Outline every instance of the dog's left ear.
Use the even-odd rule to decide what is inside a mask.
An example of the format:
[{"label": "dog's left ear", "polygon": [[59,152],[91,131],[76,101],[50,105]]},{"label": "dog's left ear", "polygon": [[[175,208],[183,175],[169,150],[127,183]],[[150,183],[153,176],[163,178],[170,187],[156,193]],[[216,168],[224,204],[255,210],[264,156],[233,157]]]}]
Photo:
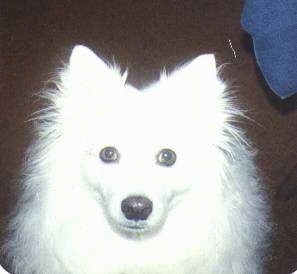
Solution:
[{"label": "dog's left ear", "polygon": [[217,70],[215,56],[212,54],[204,54],[181,66],[176,69],[169,75],[163,74],[161,76],[161,82],[173,86],[168,89],[178,91],[182,90],[186,90],[192,94],[197,94],[199,93],[218,94],[212,90],[221,92],[225,88],[220,84],[222,84],[217,75]]},{"label": "dog's left ear", "polygon": [[216,62],[214,54],[205,54],[197,57],[193,60],[189,62],[184,65],[179,69],[177,70],[181,73],[183,73],[189,77],[193,77],[193,79],[197,78],[201,79],[205,79],[205,80],[214,78],[217,74]]},{"label": "dog's left ear", "polygon": [[216,75],[217,71],[216,64],[215,55],[213,54],[206,54],[199,56],[192,61],[189,65],[189,66],[197,69],[200,71],[206,71],[211,74]]}]

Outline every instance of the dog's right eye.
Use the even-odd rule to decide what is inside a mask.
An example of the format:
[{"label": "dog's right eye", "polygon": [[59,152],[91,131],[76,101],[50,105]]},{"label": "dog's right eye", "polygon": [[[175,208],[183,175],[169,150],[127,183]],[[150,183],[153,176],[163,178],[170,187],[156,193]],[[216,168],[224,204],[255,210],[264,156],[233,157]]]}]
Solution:
[{"label": "dog's right eye", "polygon": [[113,147],[109,146],[110,147],[106,147],[101,150],[99,155],[101,160],[106,163],[111,163],[118,162],[120,157],[120,155],[117,149]]}]

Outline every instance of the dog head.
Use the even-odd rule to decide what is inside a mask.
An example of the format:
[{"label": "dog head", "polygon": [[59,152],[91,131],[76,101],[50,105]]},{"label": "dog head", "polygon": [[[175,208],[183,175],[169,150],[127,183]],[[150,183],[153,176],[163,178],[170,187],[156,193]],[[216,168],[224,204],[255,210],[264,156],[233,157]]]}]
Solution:
[{"label": "dog head", "polygon": [[[57,127],[60,133],[77,154],[74,158],[82,160],[78,167],[81,171],[84,185],[90,192],[98,194],[96,198],[104,212],[106,219],[114,230],[124,235],[134,236],[155,234],[169,221],[177,223],[191,217],[191,209],[196,215],[203,211],[205,204],[212,205],[212,199],[220,189],[219,179],[222,160],[221,148],[226,149],[225,135],[226,129],[226,122],[230,116],[223,93],[225,86],[217,77],[216,63],[213,55],[203,55],[180,67],[168,75],[162,72],[160,80],[140,90],[126,83],[127,73],[120,73],[119,68],[106,63],[84,46],[76,46],[72,53],[69,66],[63,73],[59,84],[61,93],[54,101],[58,110]],[[186,203],[188,210],[180,210]],[[175,211],[175,218],[171,217],[171,211]]]}]

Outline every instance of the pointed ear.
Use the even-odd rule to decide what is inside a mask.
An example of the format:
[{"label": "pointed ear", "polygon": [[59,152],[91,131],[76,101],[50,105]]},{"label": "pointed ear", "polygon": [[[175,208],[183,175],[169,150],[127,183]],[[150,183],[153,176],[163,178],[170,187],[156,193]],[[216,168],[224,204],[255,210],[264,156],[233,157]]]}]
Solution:
[{"label": "pointed ear", "polygon": [[216,62],[214,54],[205,54],[200,56],[199,56],[192,61],[189,65],[189,66],[197,69],[197,70],[206,71],[211,74],[216,75],[217,73]]},{"label": "pointed ear", "polygon": [[81,76],[91,72],[94,72],[99,73],[97,72],[105,73],[109,71],[110,69],[108,65],[103,61],[92,51],[88,48],[84,46],[80,45],[78,45],[73,48],[70,58],[69,65],[69,69],[70,73],[78,74],[81,78]]},{"label": "pointed ear", "polygon": [[161,77],[160,81],[164,86],[164,90],[176,91],[176,94],[184,94],[184,92],[181,93],[180,91],[186,91],[188,95],[192,96],[196,99],[199,94],[209,94],[209,96],[215,96],[219,93],[223,92],[225,88],[224,84],[219,78],[217,74],[217,70],[215,58],[214,54],[205,54],[198,57],[178,68],[170,74],[168,76],[163,74]]},{"label": "pointed ear", "polygon": [[217,73],[216,62],[214,54],[205,54],[195,58],[195,59],[181,67],[180,71],[185,73],[189,76],[200,77],[205,78],[203,77],[210,78],[216,77]]}]

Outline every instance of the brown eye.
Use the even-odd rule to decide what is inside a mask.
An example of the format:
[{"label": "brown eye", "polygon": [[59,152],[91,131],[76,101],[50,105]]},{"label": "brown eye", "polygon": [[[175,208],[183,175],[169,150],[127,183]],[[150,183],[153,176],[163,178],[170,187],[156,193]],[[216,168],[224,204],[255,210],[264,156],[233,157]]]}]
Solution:
[{"label": "brown eye", "polygon": [[156,159],[157,157],[157,163],[162,166],[166,166],[168,167],[173,165],[176,161],[176,155],[174,151],[170,149],[163,149],[157,154]]},{"label": "brown eye", "polygon": [[116,162],[118,161],[120,156],[119,153],[116,148],[109,146],[111,147],[106,147],[101,150],[99,155],[101,160],[106,163],[111,163]]}]

